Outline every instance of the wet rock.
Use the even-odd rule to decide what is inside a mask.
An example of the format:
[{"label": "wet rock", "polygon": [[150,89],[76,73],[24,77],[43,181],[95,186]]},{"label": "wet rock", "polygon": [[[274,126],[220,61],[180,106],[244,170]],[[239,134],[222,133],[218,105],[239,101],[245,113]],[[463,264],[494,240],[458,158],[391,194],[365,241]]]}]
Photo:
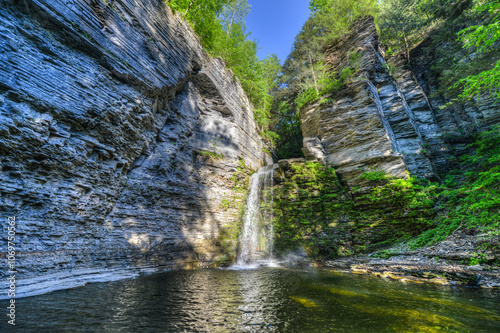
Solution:
[{"label": "wet rock", "polygon": [[[108,271],[130,276],[143,269],[154,270],[169,269],[199,262],[216,263],[227,259],[235,249],[230,240],[220,239],[237,223],[244,194],[235,189],[234,173],[239,172],[238,180],[245,186],[244,174],[262,164],[262,146],[253,117],[252,107],[242,89],[220,59],[211,59],[204,51],[188,23],[172,13],[166,4],[158,0],[132,1],[9,1],[3,1],[0,13],[0,158],[0,219],[5,222],[9,216],[16,216],[17,270],[23,274],[16,295],[31,294],[42,287],[44,291],[94,281],[87,274],[109,279]],[[7,232],[3,232],[0,253],[2,266],[7,267],[5,252]],[[65,283],[60,285],[49,277],[64,276]],[[2,279],[2,298],[7,290]],[[221,200],[231,203],[224,209]],[[79,272],[71,282],[71,272]],[[239,171],[244,164],[248,169]]]},{"label": "wet rock", "polygon": [[[481,244],[497,236],[489,235],[469,235],[465,232],[456,232],[439,244],[411,251],[403,246],[396,247],[366,256],[345,257],[334,260],[323,262],[326,266],[341,270],[351,271],[355,273],[372,274],[383,277],[404,281],[426,282],[443,285],[461,285],[478,286],[482,288],[500,288],[500,269],[498,262],[484,263],[473,265],[466,265],[471,258],[479,258],[486,252]],[[495,249],[491,256],[496,258],[500,257],[499,249]],[[378,255],[387,259],[377,258]]]}]

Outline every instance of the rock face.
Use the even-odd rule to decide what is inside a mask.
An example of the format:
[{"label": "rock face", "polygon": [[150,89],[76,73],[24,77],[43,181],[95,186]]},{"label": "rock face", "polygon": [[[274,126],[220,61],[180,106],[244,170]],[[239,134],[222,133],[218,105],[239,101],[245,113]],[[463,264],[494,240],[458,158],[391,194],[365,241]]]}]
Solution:
[{"label": "rock face", "polygon": [[413,72],[404,66],[400,59],[392,58],[387,65],[381,55],[376,28],[372,17],[363,17],[353,25],[349,34],[334,42],[325,49],[326,58],[332,69],[339,72],[346,66],[353,54],[360,56],[355,75],[342,89],[331,96],[331,103],[327,100],[301,109],[301,123],[304,139],[305,157],[318,159],[317,154],[311,148],[311,142],[319,141],[325,152],[326,161],[335,167],[341,179],[349,184],[360,184],[359,175],[372,169],[383,170],[403,178],[406,170],[415,175],[427,178],[436,178],[440,172],[449,167],[449,161],[458,147],[465,151],[466,143],[450,140],[450,134],[466,130],[469,125],[478,128],[498,123],[500,115],[500,105],[493,105],[491,98],[484,97],[474,105],[457,106],[452,110],[438,108],[446,102],[442,99],[428,97],[434,92],[425,81],[427,77],[422,73],[428,73],[433,58],[420,54],[419,65],[420,71]]},{"label": "rock face", "polygon": [[[232,73],[225,68],[221,60],[211,58],[205,53],[192,29],[160,0],[63,1],[55,0],[29,0],[25,1],[3,1],[0,13],[0,217],[3,228],[0,252],[2,267],[7,267],[7,218],[16,217],[16,243],[17,295],[26,295],[134,274],[141,270],[157,270],[225,259],[236,246],[224,237],[237,227],[244,194],[234,188],[238,182],[243,182],[247,171],[261,166],[262,148],[249,101]],[[0,297],[6,297],[5,273],[3,269]]]},{"label": "rock face", "polygon": [[[395,68],[394,77],[400,82],[406,82],[406,86],[410,89],[414,86],[421,96],[426,96],[434,113],[437,126],[437,130],[433,138],[428,140],[428,150],[438,170],[443,172],[460,168],[458,157],[468,152],[467,145],[472,142],[471,135],[479,131],[490,129],[495,125],[500,123],[500,104],[495,102],[495,96],[484,94],[479,97],[475,97],[469,102],[450,106],[444,105],[450,101],[441,95],[438,88],[438,80],[432,70],[432,66],[437,63],[443,62],[444,55],[450,52],[448,44],[443,42],[436,47],[428,47],[433,43],[432,35],[410,52],[411,62],[411,69],[404,65],[405,61],[399,57],[393,57],[388,60]],[[465,59],[456,61],[467,61],[468,57],[473,55],[464,53]]]},{"label": "rock face", "polygon": [[[341,184],[336,170],[319,162],[307,161],[304,157],[278,161],[278,167],[274,171],[274,185],[273,190],[274,204],[273,217],[275,221],[274,229],[276,250],[287,255],[289,251],[302,247],[311,258],[331,258],[362,253],[370,253],[385,247],[395,239],[417,235],[428,225],[427,221],[434,217],[434,204],[410,209],[410,205],[414,198],[404,195],[404,190],[393,188],[388,192],[383,181],[367,181],[366,185],[353,189]],[[366,189],[378,188],[379,191],[375,200],[365,196]]]},{"label": "rock face", "polygon": [[[402,282],[426,282],[443,285],[467,285],[485,288],[500,288],[500,271],[498,265],[499,252],[495,245],[499,243],[498,236],[479,235],[472,232],[456,232],[439,244],[425,247],[413,251],[403,247],[398,247],[376,253],[369,257],[363,256],[343,258],[332,261],[325,261],[325,265],[343,270],[347,269],[358,274],[363,273],[373,274],[383,278],[398,280]],[[469,265],[474,260],[475,265]]]}]

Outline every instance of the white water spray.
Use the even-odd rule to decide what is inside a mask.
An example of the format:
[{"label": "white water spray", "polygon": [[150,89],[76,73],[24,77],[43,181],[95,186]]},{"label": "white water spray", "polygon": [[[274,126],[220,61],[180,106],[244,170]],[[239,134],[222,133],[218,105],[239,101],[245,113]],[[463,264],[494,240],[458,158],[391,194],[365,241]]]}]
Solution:
[{"label": "white water spray", "polygon": [[[273,172],[275,165],[265,167],[261,168],[251,176],[243,223],[242,231],[239,242],[240,248],[236,263],[237,266],[241,266],[268,262],[272,259],[273,243],[272,209],[273,203],[272,191],[273,181]],[[264,208],[261,212],[261,198],[263,196]],[[268,201],[268,193],[264,193],[267,187],[270,192],[270,197]]]}]

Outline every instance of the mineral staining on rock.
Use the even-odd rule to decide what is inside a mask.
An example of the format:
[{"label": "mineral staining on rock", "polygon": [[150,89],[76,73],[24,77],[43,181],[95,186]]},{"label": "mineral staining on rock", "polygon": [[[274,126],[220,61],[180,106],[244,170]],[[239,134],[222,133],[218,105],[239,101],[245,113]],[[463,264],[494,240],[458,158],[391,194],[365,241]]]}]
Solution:
[{"label": "mineral staining on rock", "polygon": [[[450,165],[449,160],[457,153],[466,151],[463,142],[448,142],[447,137],[471,127],[480,129],[484,127],[488,128],[497,123],[500,106],[491,103],[491,98],[484,96],[474,104],[458,105],[453,108],[440,108],[446,101],[441,97],[433,97],[433,83],[425,81],[428,77],[423,70],[430,70],[430,64],[433,60],[422,50],[417,50],[419,56],[412,60],[412,72],[399,57],[393,57],[386,63],[382,56],[376,29],[372,17],[364,17],[355,22],[347,35],[331,43],[325,50],[326,59],[332,70],[340,72],[344,68],[348,58],[354,53],[361,54],[358,67],[353,78],[327,100],[304,107],[301,111],[301,126],[304,138],[305,157],[322,160],[318,155],[318,147],[324,150],[326,162],[335,167],[338,174],[344,182],[354,185],[359,184],[359,175],[372,169],[385,171],[400,177],[405,177],[405,170],[416,176],[432,179],[438,178],[438,174],[449,169]],[[430,87],[425,92],[423,86]]]},{"label": "mineral staining on rock", "polygon": [[[160,1],[148,0],[137,2],[126,0],[109,2],[51,1],[5,1],[0,14],[0,125],[1,177],[0,219],[16,216],[19,249],[17,267],[22,279],[18,292],[28,294],[81,284],[87,281],[111,279],[110,273],[128,275],[139,269],[154,270],[228,259],[234,249],[221,247],[221,234],[238,222],[244,193],[236,191],[234,173],[259,168],[262,158],[262,147],[253,118],[251,106],[239,84],[220,60],[210,58],[203,50],[191,28]],[[223,199],[231,204],[222,209]],[[59,286],[53,283],[52,279],[60,279]],[[2,241],[1,253],[6,243]]]}]

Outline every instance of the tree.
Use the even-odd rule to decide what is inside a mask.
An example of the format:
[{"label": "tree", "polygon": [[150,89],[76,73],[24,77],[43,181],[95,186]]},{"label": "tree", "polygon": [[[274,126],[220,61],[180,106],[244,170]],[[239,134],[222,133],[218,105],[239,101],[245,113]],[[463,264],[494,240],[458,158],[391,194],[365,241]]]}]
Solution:
[{"label": "tree", "polygon": [[380,11],[377,20],[381,33],[381,39],[384,45],[392,52],[402,51],[408,61],[410,60],[410,50],[417,44],[426,38],[433,29],[440,26],[444,21],[453,19],[463,13],[463,11],[470,7],[472,0],[380,0]]},{"label": "tree", "polygon": [[264,138],[272,140],[277,136],[269,131],[271,100],[269,93],[273,90],[279,68],[279,61],[276,56],[272,55],[259,62],[257,55],[257,43],[249,39],[250,33],[246,30],[245,19],[249,12],[251,7],[246,0],[172,0],[167,2],[173,10],[181,12],[191,24],[198,35],[205,49],[210,55],[222,58],[238,79],[254,107],[254,117]]},{"label": "tree", "polygon": [[191,24],[198,35],[204,47],[211,51],[218,37],[218,33],[222,30],[222,26],[219,17],[225,6],[234,1],[235,0],[172,0],[167,3],[173,10],[181,12]]},{"label": "tree", "polygon": [[[471,50],[476,50],[476,54],[484,53],[492,49],[494,45],[500,38],[500,0],[493,0],[483,5],[477,6],[473,9],[478,13],[488,11],[492,15],[488,23],[481,25],[474,25],[460,31],[458,35],[460,40],[464,42],[464,48]],[[486,91],[496,96],[496,101],[500,100],[500,60],[498,60],[491,69],[483,71],[478,74],[468,76],[458,81],[454,86],[455,88],[461,86],[463,90],[459,97],[460,99],[467,100]]]},{"label": "tree", "polygon": [[327,67],[322,50],[325,45],[347,33],[352,24],[359,16],[368,15],[376,15],[378,9],[376,0],[310,0],[311,15],[304,24],[301,30],[295,38],[294,45],[283,66],[279,76],[277,88],[273,93],[272,125],[274,131],[281,137],[277,141],[277,155],[281,158],[301,156],[302,137],[300,129],[300,122],[298,116],[298,110],[308,103],[317,100],[323,96],[327,95],[340,86],[339,76]]}]

